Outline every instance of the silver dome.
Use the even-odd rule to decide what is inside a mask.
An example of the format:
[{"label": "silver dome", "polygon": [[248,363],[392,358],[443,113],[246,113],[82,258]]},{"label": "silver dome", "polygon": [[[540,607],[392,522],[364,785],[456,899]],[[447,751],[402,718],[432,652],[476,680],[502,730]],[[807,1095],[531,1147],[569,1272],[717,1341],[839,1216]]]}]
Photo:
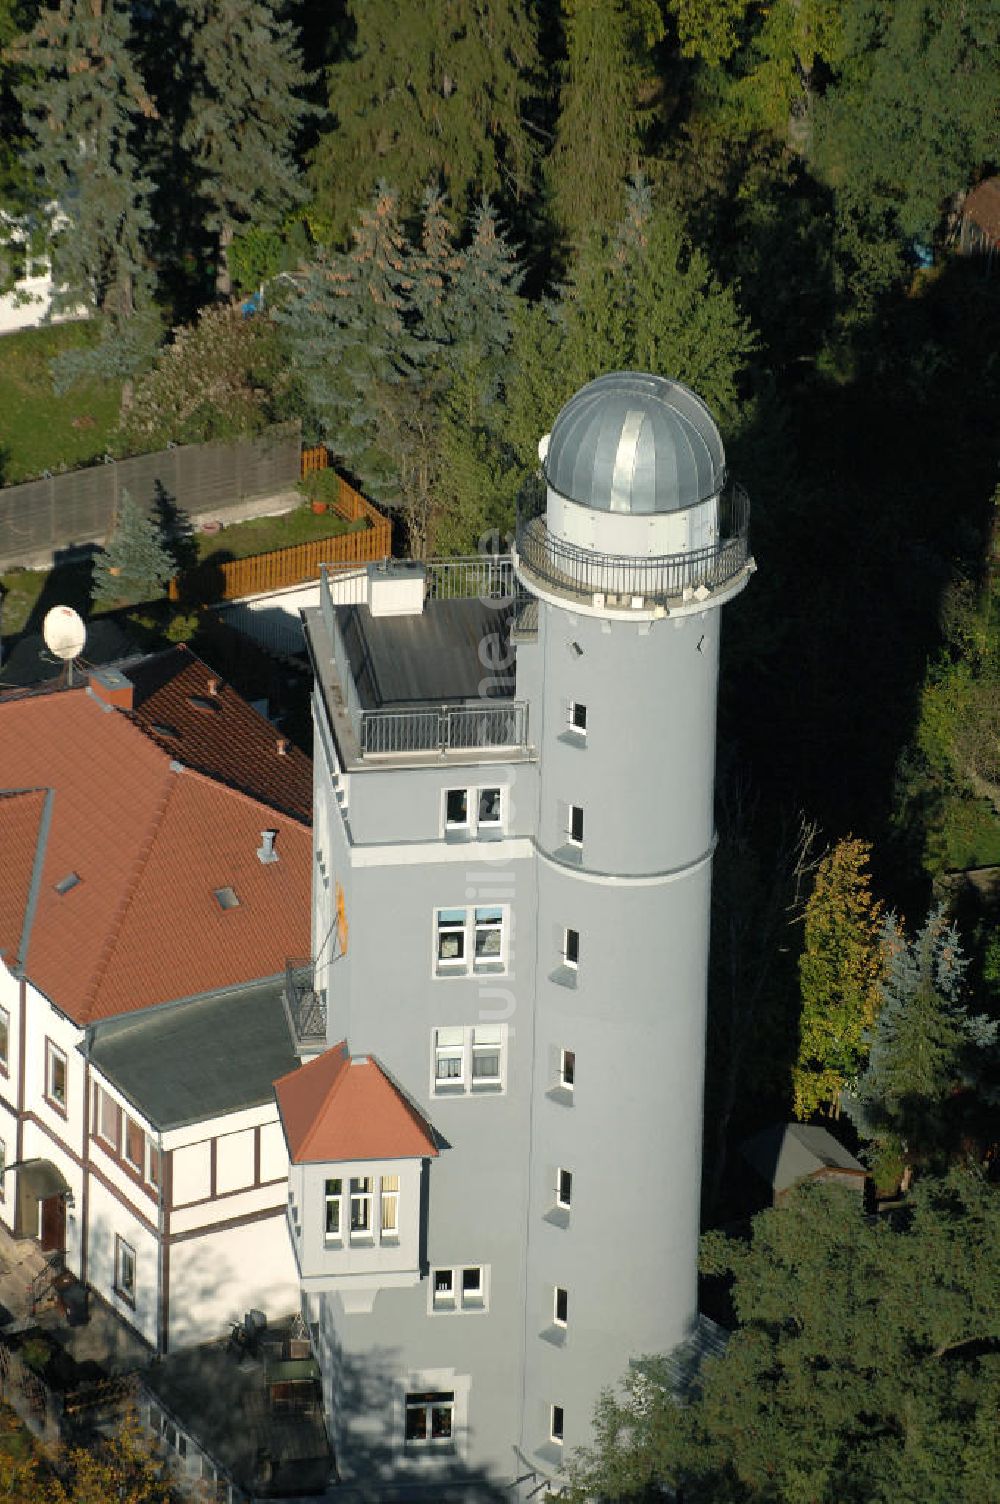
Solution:
[{"label": "silver dome", "polygon": [[725,480],[725,456],[720,434],[706,405],[683,384],[656,375],[636,373],[609,373],[590,382],[563,407],[553,424],[543,468],[549,486],[564,497],[597,510],[641,514],[666,513],[691,507],[719,492]]}]

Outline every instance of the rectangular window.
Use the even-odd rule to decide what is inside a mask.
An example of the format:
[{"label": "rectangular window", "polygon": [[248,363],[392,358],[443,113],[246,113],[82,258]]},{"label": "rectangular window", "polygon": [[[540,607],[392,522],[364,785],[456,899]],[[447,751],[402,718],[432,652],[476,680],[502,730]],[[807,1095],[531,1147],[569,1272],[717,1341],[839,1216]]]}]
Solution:
[{"label": "rectangular window", "polygon": [[503,952],[503,909],[497,908],[475,908],[474,953],[474,969],[478,972],[502,970],[504,965]]},{"label": "rectangular window", "polygon": [[437,910],[437,970],[442,971],[466,971],[466,911],[462,909],[450,910]]},{"label": "rectangular window", "polygon": [[569,708],[569,725],[571,730],[585,737],[587,729],[587,706],[578,702],[571,702]]},{"label": "rectangular window", "polygon": [[146,1148],[146,1136],[141,1126],[130,1117],[126,1115],[125,1122],[125,1140],[124,1153],[127,1163],[140,1174],[144,1172]]},{"label": "rectangular window", "polygon": [[469,790],[463,789],[446,790],[445,801],[445,818],[446,828],[452,830],[469,828]]},{"label": "rectangular window", "polygon": [[575,1051],[562,1049],[560,1059],[560,1085],[568,1090],[573,1090],[575,1083]]},{"label": "rectangular window", "polygon": [[391,1240],[399,1236],[399,1176],[395,1174],[381,1176],[381,1238]]},{"label": "rectangular window", "polygon": [[115,1251],[115,1292],[131,1305],[135,1305],[136,1283],[136,1257],[134,1248],[116,1234]]},{"label": "rectangular window", "polygon": [[569,819],[568,834],[570,843],[582,846],[584,829],[584,816],[582,807],[570,805],[569,810]]},{"label": "rectangular window", "polygon": [[565,1208],[569,1208],[571,1204],[573,1179],[572,1172],[560,1167],[557,1171],[556,1184],[556,1205]]},{"label": "rectangular window", "polygon": [[452,1096],[503,1091],[505,1080],[507,1025],[448,1026],[435,1029],[432,1033],[432,1094],[440,1096]]},{"label": "rectangular window", "polygon": [[504,972],[508,963],[505,928],[506,910],[501,906],[483,906],[472,909],[436,909],[435,914],[435,971],[438,976],[467,975],[470,970],[479,974]]},{"label": "rectangular window", "polygon": [[478,828],[483,829],[499,829],[502,822],[502,797],[501,788],[480,788],[478,803]]},{"label": "rectangular window", "polygon": [[7,1009],[0,1007],[0,1071],[6,1074],[9,1068],[9,1013]]},{"label": "rectangular window", "polygon": [[485,1266],[476,1265],[453,1268],[436,1268],[431,1271],[431,1311],[445,1313],[484,1311],[487,1305],[487,1270]]},{"label": "rectangular window", "polygon": [[563,1406],[552,1404],[550,1415],[550,1440],[562,1446],[564,1438],[564,1415]]},{"label": "rectangular window", "polygon": [[579,968],[580,940],[579,932],[571,928],[567,928],[564,932],[564,964],[571,968]]},{"label": "rectangular window", "polygon": [[4,1201],[6,1193],[5,1178],[6,1154],[6,1145],[4,1140],[0,1139],[0,1202]]},{"label": "rectangular window", "polygon": [[441,1028],[435,1031],[435,1060],[434,1067],[435,1089],[446,1090],[464,1086],[464,1053],[465,1029],[458,1026]]},{"label": "rectangular window", "polygon": [[328,1241],[339,1241],[342,1236],[342,1194],[343,1184],[341,1178],[325,1180],[325,1236]]},{"label": "rectangular window", "polygon": [[566,1289],[561,1287],[555,1287],[554,1296],[553,1318],[556,1325],[566,1327],[568,1320],[568,1293]]},{"label": "rectangular window", "polygon": [[350,1232],[352,1238],[371,1238],[373,1225],[372,1220],[373,1182],[372,1177],[357,1177],[350,1180]]},{"label": "rectangular window", "polygon": [[67,1061],[65,1053],[50,1041],[46,1039],[46,1099],[65,1117],[67,1102]]},{"label": "rectangular window", "polygon": [[451,1268],[435,1270],[432,1277],[432,1303],[435,1310],[445,1309],[450,1310],[455,1308],[455,1295],[454,1272]]},{"label": "rectangular window", "polygon": [[147,1152],[146,1179],[148,1183],[156,1187],[160,1186],[160,1154],[158,1148],[147,1138]]},{"label": "rectangular window", "polygon": [[501,1062],[502,1036],[501,1025],[477,1026],[472,1030],[472,1073],[473,1087],[495,1086],[501,1084]]},{"label": "rectangular window", "polygon": [[415,1449],[447,1450],[453,1442],[455,1399],[454,1392],[408,1393],[405,1398],[405,1444]]},{"label": "rectangular window", "polygon": [[98,1122],[97,1127],[98,1135],[102,1141],[109,1145],[117,1152],[119,1148],[120,1118],[120,1110],[118,1104],[101,1088],[97,1086],[98,1106]]}]

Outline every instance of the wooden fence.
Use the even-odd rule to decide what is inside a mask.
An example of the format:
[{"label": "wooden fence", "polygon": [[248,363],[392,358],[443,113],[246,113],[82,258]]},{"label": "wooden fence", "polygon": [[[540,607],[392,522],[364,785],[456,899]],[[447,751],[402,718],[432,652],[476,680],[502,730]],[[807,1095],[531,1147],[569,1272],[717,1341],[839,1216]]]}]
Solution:
[{"label": "wooden fence", "polygon": [[391,522],[343,478],[339,478],[340,495],[334,511],[348,521],[365,521],[368,525],[353,532],[240,559],[214,561],[210,559],[191,572],[170,582],[169,597],[172,601],[185,600],[195,604],[208,604],[276,591],[319,578],[320,564],[351,565],[379,560],[391,554]]}]

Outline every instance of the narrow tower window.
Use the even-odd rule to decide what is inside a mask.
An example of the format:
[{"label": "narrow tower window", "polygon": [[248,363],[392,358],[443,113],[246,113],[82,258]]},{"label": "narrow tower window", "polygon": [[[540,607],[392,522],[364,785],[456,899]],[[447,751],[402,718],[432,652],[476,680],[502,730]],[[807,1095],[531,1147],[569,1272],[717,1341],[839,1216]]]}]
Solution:
[{"label": "narrow tower window", "polygon": [[562,1446],[564,1438],[564,1413],[563,1406],[552,1404],[550,1415],[550,1440]]},{"label": "narrow tower window", "polygon": [[584,815],[582,807],[571,805],[569,809],[569,837],[571,842],[578,845],[583,845]]},{"label": "narrow tower window", "polygon": [[556,1202],[559,1207],[568,1208],[571,1206],[573,1178],[572,1172],[560,1167],[557,1172],[556,1185]]},{"label": "narrow tower window", "polygon": [[582,737],[586,737],[587,727],[587,706],[578,702],[571,702],[569,708],[569,725],[571,730],[577,733]]},{"label": "narrow tower window", "polygon": [[553,1318],[556,1325],[563,1327],[568,1325],[568,1291],[561,1287],[555,1287],[554,1293]]},{"label": "narrow tower window", "polygon": [[579,964],[580,940],[579,932],[571,928],[567,928],[564,933],[564,963],[568,966],[575,969]]},{"label": "narrow tower window", "polygon": [[572,1091],[575,1084],[575,1051],[564,1049],[561,1051],[560,1066],[560,1085],[566,1089]]}]

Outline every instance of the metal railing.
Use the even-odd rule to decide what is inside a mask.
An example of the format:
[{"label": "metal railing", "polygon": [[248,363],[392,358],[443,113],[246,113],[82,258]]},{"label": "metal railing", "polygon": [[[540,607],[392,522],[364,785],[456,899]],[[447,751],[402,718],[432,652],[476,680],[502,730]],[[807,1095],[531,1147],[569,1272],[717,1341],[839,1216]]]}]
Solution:
[{"label": "metal railing", "polygon": [[466,599],[475,598],[512,601],[522,592],[513,572],[510,554],[483,554],[456,558],[434,558],[425,561],[426,599]]},{"label": "metal railing", "polygon": [[494,704],[478,701],[458,706],[426,706],[396,709],[360,711],[357,739],[362,756],[374,754],[443,753],[456,750],[517,748],[527,747],[528,709],[526,702],[510,701]]},{"label": "metal railing", "polygon": [[284,988],[282,994],[286,1016],[296,1049],[326,1048],[326,1006],[324,996],[315,989],[315,973],[311,958],[297,958],[286,961]]},{"label": "metal railing", "polygon": [[720,540],[698,549],[667,555],[637,556],[610,554],[572,544],[552,534],[547,527],[543,501],[517,519],[516,543],[519,565],[530,575],[557,594],[588,601],[598,594],[605,596],[605,604],[629,606],[636,598],[649,605],[664,604],[702,586],[711,593],[737,578],[750,559],[748,534],[749,502],[744,488],[734,484],[720,499]]}]

